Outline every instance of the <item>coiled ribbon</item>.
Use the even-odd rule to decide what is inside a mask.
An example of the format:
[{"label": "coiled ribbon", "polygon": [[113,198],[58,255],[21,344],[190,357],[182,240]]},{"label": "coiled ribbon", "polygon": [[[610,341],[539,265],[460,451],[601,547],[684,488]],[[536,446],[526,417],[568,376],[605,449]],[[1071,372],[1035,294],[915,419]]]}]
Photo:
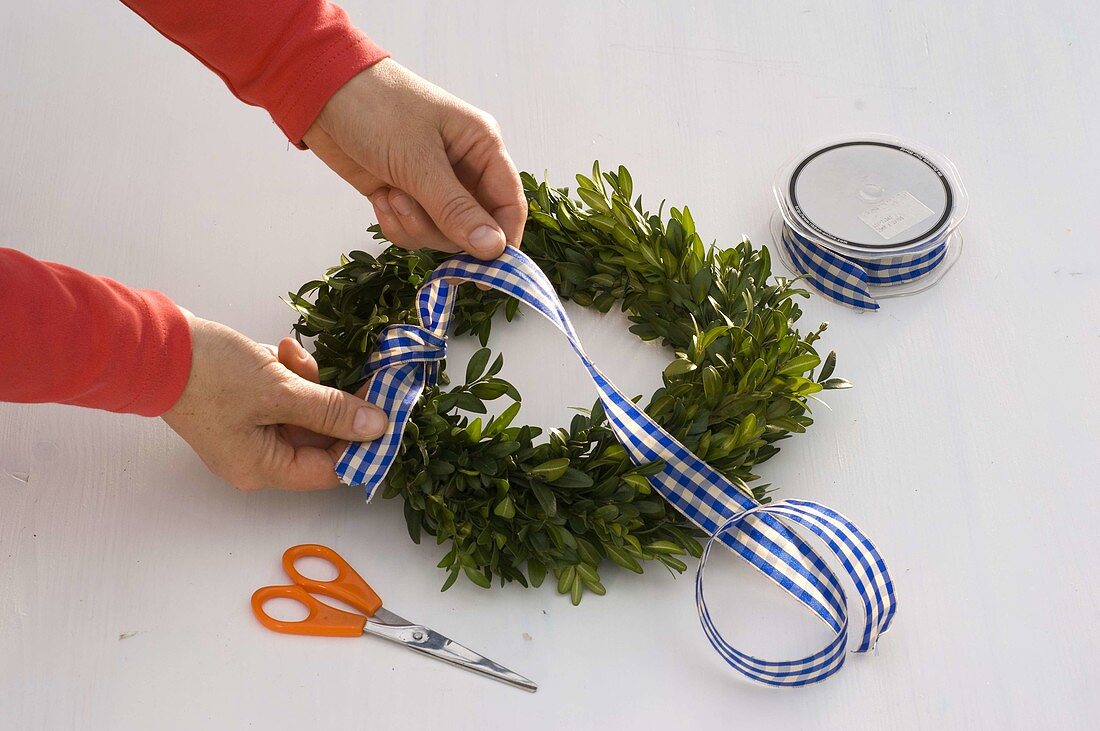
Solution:
[{"label": "coiled ribbon", "polygon": [[941,236],[932,247],[917,254],[902,254],[876,259],[867,259],[844,255],[818,244],[794,230],[783,222],[781,243],[795,267],[818,292],[835,301],[858,309],[874,311],[881,307],[869,290],[870,285],[894,285],[913,281],[929,273],[942,263],[947,253],[946,236]]},{"label": "coiled ribbon", "polygon": [[[613,431],[636,465],[663,461],[662,470],[648,478],[656,491],[710,536],[696,574],[696,601],[701,624],[712,645],[732,667],[754,680],[777,686],[797,686],[821,681],[838,671],[845,661],[848,629],[847,597],[838,578],[822,557],[798,533],[809,533],[822,541],[853,583],[863,607],[865,620],[856,652],[868,652],[891,623],[896,607],[892,581],[883,559],[868,538],[845,517],[818,503],[791,499],[763,506],[740,492],[734,484],[678,442],[613,385],[588,358],[549,280],[533,261],[518,250],[509,246],[497,261],[481,261],[466,255],[455,256],[437,267],[417,293],[418,325],[390,325],[364,369],[370,380],[365,399],[383,408],[390,416],[389,430],[375,442],[350,444],[335,469],[345,483],[365,486],[369,501],[395,459],[410,412],[426,386],[434,383],[446,351],[446,334],[455,299],[455,282],[482,283],[518,299],[546,317],[563,333],[593,379]],[[711,619],[703,593],[704,567],[716,540],[722,542],[810,610],[834,632],[835,638],[819,652],[795,661],[769,662],[740,652],[723,639]]]}]

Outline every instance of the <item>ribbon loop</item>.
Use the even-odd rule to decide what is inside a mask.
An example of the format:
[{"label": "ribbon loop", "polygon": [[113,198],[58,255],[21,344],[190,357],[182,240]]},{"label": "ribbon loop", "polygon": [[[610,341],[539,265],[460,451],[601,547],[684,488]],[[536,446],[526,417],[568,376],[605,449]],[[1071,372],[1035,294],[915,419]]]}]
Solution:
[{"label": "ribbon loop", "polygon": [[[467,255],[455,256],[437,267],[418,291],[417,306],[420,324],[389,327],[366,369],[370,379],[365,397],[390,415],[388,431],[375,442],[350,444],[335,468],[346,483],[365,486],[368,502],[397,455],[403,433],[415,403],[434,376],[432,372],[445,351],[445,337],[454,302],[453,281],[482,283],[520,300],[547,318],[563,333],[592,378],[614,432],[636,465],[663,462],[661,471],[646,478],[665,499],[710,536],[695,580],[700,621],[712,644],[731,666],[753,679],[776,685],[800,685],[828,678],[843,665],[848,623],[846,595],[834,572],[794,528],[810,532],[827,544],[855,585],[865,609],[866,623],[858,652],[867,652],[892,621],[895,604],[892,581],[881,557],[867,538],[844,517],[816,503],[795,500],[764,506],[742,493],[736,485],[681,444],[613,385],[587,356],[552,286],[538,266],[520,251],[509,246],[497,261],[481,261]],[[740,653],[723,640],[711,623],[702,594],[704,564],[715,541],[723,543],[806,607],[837,635],[823,652],[800,661],[771,663]]]},{"label": "ribbon loop", "polygon": [[696,601],[701,625],[713,647],[733,667],[754,680],[774,686],[799,686],[821,681],[838,672],[844,664],[849,625],[846,594],[831,569],[823,563],[818,566],[822,579],[834,587],[838,601],[834,608],[838,614],[836,623],[829,623],[835,637],[819,652],[801,659],[777,662],[761,660],[738,650],[725,641],[712,621],[703,591],[705,566],[714,543],[729,531],[742,530],[741,524],[755,515],[769,514],[788,527],[804,530],[816,536],[826,544],[855,586],[863,605],[865,621],[860,641],[854,652],[864,653],[873,649],[878,639],[890,626],[896,607],[893,585],[882,558],[870,540],[847,518],[821,504],[799,500],[786,500],[750,509],[730,518],[710,538],[704,548],[696,578]]}]

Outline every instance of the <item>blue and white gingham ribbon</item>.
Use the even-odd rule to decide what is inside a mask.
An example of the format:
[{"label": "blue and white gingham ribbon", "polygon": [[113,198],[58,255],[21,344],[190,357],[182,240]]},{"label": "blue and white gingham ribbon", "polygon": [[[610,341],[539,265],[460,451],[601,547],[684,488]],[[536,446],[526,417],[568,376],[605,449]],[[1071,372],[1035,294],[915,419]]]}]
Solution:
[{"label": "blue and white gingham ribbon", "polygon": [[[868,538],[845,517],[820,504],[792,499],[763,506],[742,493],[733,483],[683,446],[619,391],[589,360],[550,282],[534,262],[517,249],[510,247],[496,261],[481,261],[466,255],[456,256],[439,265],[418,292],[417,303],[420,325],[389,326],[365,368],[370,380],[365,399],[380,406],[391,416],[388,431],[375,442],[350,444],[335,469],[345,483],[364,486],[370,500],[396,456],[411,411],[426,385],[434,382],[446,350],[446,333],[452,312],[456,282],[480,282],[520,300],[550,320],[565,336],[593,379],[613,431],[637,465],[663,461],[663,470],[647,478],[662,496],[710,536],[696,576],[696,596],[700,620],[710,642],[729,664],[753,680],[777,686],[796,686],[821,681],[841,669],[846,655],[848,624],[846,593],[824,559],[798,533],[814,534],[835,557],[853,583],[864,610],[865,622],[856,652],[868,652],[891,623],[896,607],[892,581],[882,558]],[[722,638],[709,616],[703,593],[704,566],[715,540],[723,543],[804,605],[835,633],[835,639],[823,650],[800,660],[781,662],[763,661],[736,650]]]},{"label": "blue and white gingham ribbon", "polygon": [[783,222],[781,243],[795,267],[818,292],[835,301],[862,310],[876,311],[880,306],[869,290],[869,286],[897,285],[915,280],[929,273],[942,263],[947,253],[946,241],[941,240],[933,246],[916,254],[901,254],[875,259],[866,259],[843,255],[816,243],[794,230]]}]

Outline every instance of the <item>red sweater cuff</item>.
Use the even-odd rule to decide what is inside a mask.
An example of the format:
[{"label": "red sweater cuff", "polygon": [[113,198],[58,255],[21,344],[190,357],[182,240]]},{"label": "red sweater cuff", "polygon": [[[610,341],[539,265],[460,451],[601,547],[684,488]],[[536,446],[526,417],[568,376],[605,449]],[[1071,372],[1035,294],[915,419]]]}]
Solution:
[{"label": "red sweater cuff", "polygon": [[301,149],[307,149],[302,139],[333,94],[360,72],[390,55],[371,41],[367,36],[349,25],[333,32],[330,42],[324,44],[325,53],[306,68],[297,70],[297,83],[287,88],[286,93],[266,107],[276,123],[291,142]]},{"label": "red sweater cuff", "polygon": [[191,365],[191,337],[189,324],[179,308],[161,293],[145,290],[132,290],[111,279],[90,275],[63,265],[38,261],[15,250],[0,249],[0,310],[5,336],[0,342],[0,401],[35,403],[53,402],[158,417],[176,403],[188,379]]},{"label": "red sweater cuff", "polygon": [[161,416],[175,405],[187,384],[192,366],[192,336],[187,318],[175,303],[162,293],[152,290],[138,290],[133,293],[143,300],[147,316],[142,322],[141,359],[136,365],[141,374],[142,388],[132,395],[130,403],[116,410],[146,416]]}]

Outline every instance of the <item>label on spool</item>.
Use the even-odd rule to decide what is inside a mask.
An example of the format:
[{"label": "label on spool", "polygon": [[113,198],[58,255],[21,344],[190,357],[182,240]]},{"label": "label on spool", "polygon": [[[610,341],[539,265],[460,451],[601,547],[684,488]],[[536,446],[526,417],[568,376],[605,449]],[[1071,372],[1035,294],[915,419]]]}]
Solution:
[{"label": "label on spool", "polygon": [[889,240],[935,214],[931,209],[907,191],[903,191],[870,208],[858,215],[861,219],[884,239]]},{"label": "label on spool", "polygon": [[942,169],[922,154],[901,145],[878,140],[855,140],[831,145],[815,151],[797,164],[790,176],[787,192],[792,211],[809,229],[842,245],[881,251],[913,245],[934,234],[949,220],[955,201],[951,185]]}]

